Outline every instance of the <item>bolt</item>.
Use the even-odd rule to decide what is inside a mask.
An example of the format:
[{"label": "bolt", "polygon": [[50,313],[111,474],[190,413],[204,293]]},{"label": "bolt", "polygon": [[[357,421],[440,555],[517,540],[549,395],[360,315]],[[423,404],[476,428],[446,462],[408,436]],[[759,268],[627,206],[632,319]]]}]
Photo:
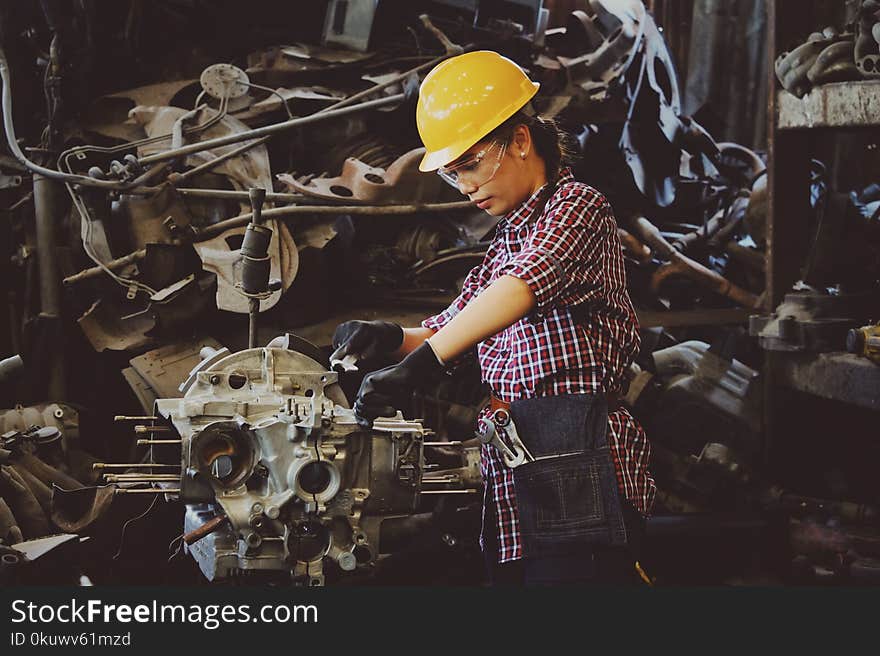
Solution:
[{"label": "bolt", "polygon": [[220,383],[221,379],[219,375],[215,374],[211,376],[209,380],[212,385],[216,385]]},{"label": "bolt", "polygon": [[266,508],[265,513],[268,518],[274,520],[278,518],[280,514],[280,509],[276,505],[271,505]]},{"label": "bolt", "polygon": [[356,567],[357,562],[353,553],[345,551],[339,554],[337,558],[337,563],[342,570],[347,571],[353,571]]},{"label": "bolt", "polygon": [[251,510],[253,514],[258,514],[262,513],[264,508],[262,504],[258,502],[255,502],[252,506]]}]

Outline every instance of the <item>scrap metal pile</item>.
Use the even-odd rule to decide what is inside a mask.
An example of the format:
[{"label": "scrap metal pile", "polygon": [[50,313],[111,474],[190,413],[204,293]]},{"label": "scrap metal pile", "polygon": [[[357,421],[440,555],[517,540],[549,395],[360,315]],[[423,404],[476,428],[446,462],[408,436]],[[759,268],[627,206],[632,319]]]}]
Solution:
[{"label": "scrap metal pile", "polygon": [[[196,70],[211,49],[184,45],[199,56],[161,58],[163,67],[137,58],[144,83],[131,89],[128,75],[112,76],[103,93],[89,98],[80,85],[99,18],[77,5],[47,5],[0,53],[8,156],[1,159],[10,335],[5,350],[24,355],[25,372],[6,377],[3,399],[61,410],[16,409],[28,416],[3,434],[0,536],[7,575],[29,561],[28,540],[61,533],[65,544],[121,531],[109,508],[145,497],[152,505],[131,507],[125,518],[152,511],[158,498],[180,502],[182,524],[174,533],[212,581],[270,574],[313,585],[368,571],[396,551],[474,546],[479,483],[472,421],[487,394],[471,361],[428,394],[416,394],[402,416],[365,433],[352,424],[348,407],[359,378],[329,371],[327,349],[336,319],[359,316],[364,308],[429,315],[453,299],[466,272],[481,260],[496,220],[473,207],[437,178],[417,171],[421,150],[413,119],[420,77],[445,57],[470,49],[494,49],[517,61],[541,86],[535,107],[573,133],[584,156],[572,164],[576,175],[606,193],[615,209],[633,298],[643,323],[643,348],[626,398],[645,425],[654,447],[661,513],[766,508],[772,484],[755,485],[761,447],[759,361],[738,330],[710,324],[740,323],[760,305],[764,284],[766,181],[763,156],[741,145],[716,141],[694,120],[682,114],[677,75],[663,36],[642,3],[634,0],[591,0],[561,28],[547,29],[542,3],[511,3],[496,15],[476,2],[333,2],[303,11],[298,40],[272,41],[219,53]],[[246,227],[254,218],[248,191],[265,189],[265,256],[251,259],[270,282],[261,296],[245,295]],[[197,3],[156,3],[151,11],[191,30],[205,10]],[[107,434],[78,437],[63,401],[86,404]],[[145,43],[149,19],[131,7],[123,15],[127,39]],[[258,308],[259,339],[246,348],[248,310]],[[44,108],[27,110],[36,72]],[[268,342],[270,338],[307,329],[317,347],[293,334]]]}]

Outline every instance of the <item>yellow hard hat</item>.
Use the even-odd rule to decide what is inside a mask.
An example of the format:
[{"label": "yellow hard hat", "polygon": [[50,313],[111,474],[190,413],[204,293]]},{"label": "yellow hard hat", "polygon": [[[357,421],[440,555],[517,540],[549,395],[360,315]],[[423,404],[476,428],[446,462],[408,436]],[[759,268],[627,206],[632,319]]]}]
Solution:
[{"label": "yellow hard hat", "polygon": [[417,128],[426,152],[419,166],[420,171],[432,171],[453,161],[520,109],[536,94],[540,85],[531,81],[517,64],[494,51],[475,51],[453,57],[442,62],[432,69],[421,84],[416,113]]}]

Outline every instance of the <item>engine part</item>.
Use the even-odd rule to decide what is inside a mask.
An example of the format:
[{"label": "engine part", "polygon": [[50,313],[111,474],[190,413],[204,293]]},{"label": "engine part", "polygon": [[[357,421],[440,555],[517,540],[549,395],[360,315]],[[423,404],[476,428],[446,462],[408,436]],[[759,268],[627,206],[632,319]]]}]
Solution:
[{"label": "engine part", "polygon": [[0,383],[4,383],[17,377],[24,372],[24,363],[20,355],[15,355],[0,360]]},{"label": "engine part", "polygon": [[643,394],[632,400],[643,418],[653,444],[665,445],[685,453],[695,453],[709,441],[726,445],[751,461],[760,451],[761,416],[760,411],[761,386],[758,372],[739,361],[727,359],[713,352],[705,342],[693,340],[653,352],[652,356],[660,389],[647,393],[652,388],[643,380],[638,382]]},{"label": "engine part", "polygon": [[860,7],[856,24],[856,35],[854,49],[854,56],[855,64],[863,76],[867,78],[880,78],[880,3],[876,0],[863,0]]},{"label": "engine part", "polygon": [[626,72],[633,61],[644,34],[645,21],[648,17],[642,1],[630,0],[618,3],[609,3],[598,0],[590,0],[586,11],[578,10],[573,12],[567,20],[565,32],[558,47],[562,55],[558,59],[566,72],[570,86],[570,93],[583,104],[602,102],[609,99],[613,87]]},{"label": "engine part", "polygon": [[331,201],[360,202],[367,204],[417,203],[446,196],[443,182],[436,176],[423,175],[418,169],[418,164],[425,152],[425,148],[417,148],[399,157],[385,170],[373,167],[353,158],[345,159],[341,176],[334,178],[314,178],[307,184],[303,184],[287,173],[277,176],[291,191]]},{"label": "engine part", "polygon": [[790,52],[784,52],[777,57],[775,64],[776,75],[783,88],[797,97],[803,97],[815,85],[828,82],[860,79],[859,71],[853,63],[853,41],[854,35],[850,33],[838,34],[834,28],[826,27],[824,32],[811,34],[807,41]]},{"label": "engine part", "polygon": [[836,294],[824,293],[814,290],[801,290],[786,294],[782,302],[771,316],[752,315],[748,324],[750,334],[758,337],[762,349],[778,351],[844,351],[848,331],[859,326],[877,309],[876,293],[849,294]]},{"label": "engine part", "polygon": [[324,563],[331,561],[344,572],[375,563],[381,552],[380,529],[385,518],[410,514],[418,507],[425,465],[422,441],[427,432],[417,420],[377,419],[372,432],[360,430],[337,383],[337,376],[307,356],[291,350],[267,347],[226,354],[219,353],[196,367],[183,387],[186,391],[182,399],[161,399],[156,402],[156,414],[168,420],[180,436],[179,445],[158,443],[178,440],[150,440],[155,461],[176,464],[174,459],[160,459],[164,449],[180,449],[181,477],[135,472],[118,484],[125,489],[142,482],[157,486],[154,491],[175,490],[187,507],[184,532],[199,538],[186,547],[210,581],[256,572],[290,575],[308,585],[324,584]]}]

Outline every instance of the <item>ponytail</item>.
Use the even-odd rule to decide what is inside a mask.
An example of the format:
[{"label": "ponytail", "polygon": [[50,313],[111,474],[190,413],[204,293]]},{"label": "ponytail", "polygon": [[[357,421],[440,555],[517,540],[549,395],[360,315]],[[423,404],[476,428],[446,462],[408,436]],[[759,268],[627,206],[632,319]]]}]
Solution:
[{"label": "ponytail", "polygon": [[546,176],[551,188],[555,187],[562,168],[571,163],[575,156],[574,141],[573,137],[559,127],[555,120],[532,114],[528,109],[524,108],[514,114],[491,133],[485,139],[496,139],[509,142],[517,125],[523,125],[528,128],[537,153],[544,160],[546,169]]}]

